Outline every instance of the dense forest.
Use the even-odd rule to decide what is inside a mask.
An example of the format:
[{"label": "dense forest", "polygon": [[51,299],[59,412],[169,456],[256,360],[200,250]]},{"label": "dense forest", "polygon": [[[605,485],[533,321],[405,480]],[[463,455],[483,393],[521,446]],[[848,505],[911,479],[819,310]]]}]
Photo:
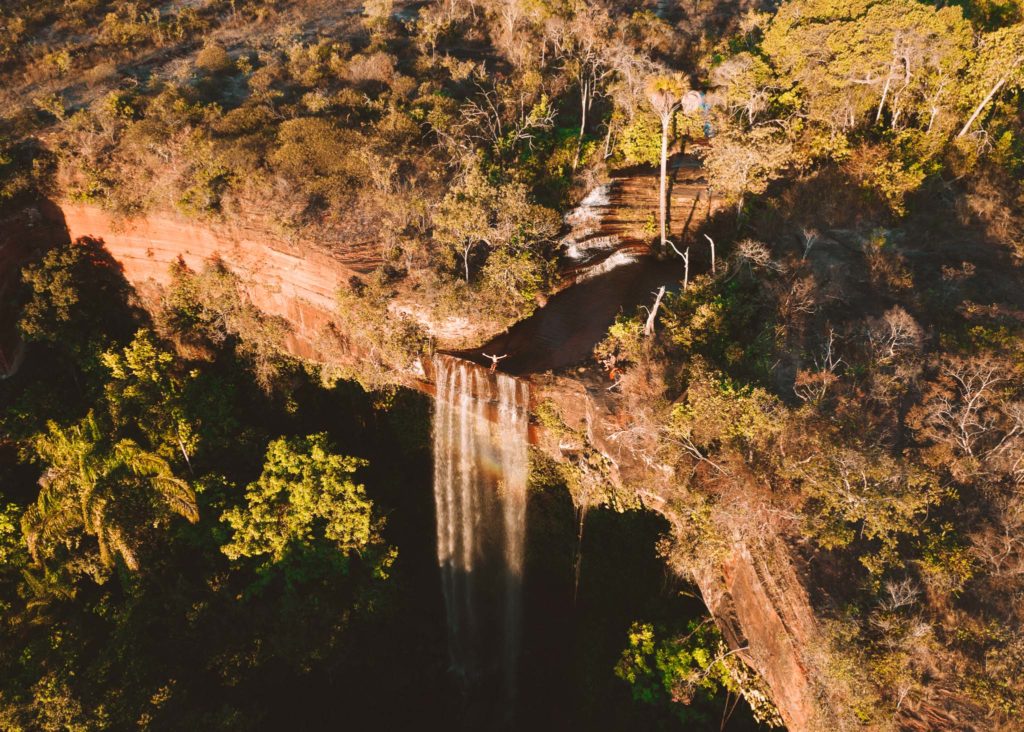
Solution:
[{"label": "dense forest", "polygon": [[[1024,7],[1019,0],[690,0],[647,2],[556,0],[9,0],[0,7],[0,602],[0,730],[426,728],[1019,730],[1024,706]],[[564,331],[503,362],[541,395],[531,402],[518,693],[495,714],[494,691],[453,670],[435,524],[435,453],[430,358],[451,353],[503,369],[493,344],[520,344],[569,307],[598,319],[598,297],[618,309],[582,357],[530,369],[537,352],[570,348]],[[338,266],[329,323],[301,353],[292,344],[303,323],[268,309],[231,261],[171,262],[161,283],[136,281],[108,242],[147,219],[313,247]],[[637,306],[608,278],[620,262],[671,276]],[[109,230],[72,232],[60,212],[78,207],[104,217]],[[679,213],[680,170],[692,172],[693,209]],[[744,602],[740,565],[755,567],[760,595]],[[750,605],[783,620],[758,629]],[[578,249],[599,252],[585,272]]]}]

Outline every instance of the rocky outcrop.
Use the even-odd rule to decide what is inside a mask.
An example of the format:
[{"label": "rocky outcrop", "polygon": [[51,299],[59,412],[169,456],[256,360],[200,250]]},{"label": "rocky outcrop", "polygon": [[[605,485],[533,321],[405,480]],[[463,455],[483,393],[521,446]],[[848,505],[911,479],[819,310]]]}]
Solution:
[{"label": "rocky outcrop", "polygon": [[774,537],[766,536],[759,539],[755,558],[748,540],[737,538],[729,553],[717,569],[696,578],[703,598],[731,647],[745,649],[742,654],[747,663],[759,673],[771,690],[773,700],[789,730],[843,729],[834,719],[830,726],[817,698],[810,666],[806,651],[818,643],[817,628],[806,593],[796,577],[784,547],[772,545]]},{"label": "rocky outcrop", "polygon": [[[594,188],[565,219],[570,230],[560,244],[566,260],[562,286],[575,284],[649,254],[651,244],[657,237],[658,191],[659,175],[657,171],[640,166],[614,172],[607,182]],[[681,246],[692,237],[694,231],[722,205],[721,198],[712,194],[698,160],[689,156],[677,155],[670,160],[668,226],[669,236]]]}]

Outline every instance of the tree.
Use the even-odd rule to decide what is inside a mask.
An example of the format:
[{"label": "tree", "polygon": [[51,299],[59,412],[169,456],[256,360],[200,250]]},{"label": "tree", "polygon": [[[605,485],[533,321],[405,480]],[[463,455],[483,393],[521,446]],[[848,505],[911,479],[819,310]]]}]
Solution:
[{"label": "tree", "polygon": [[440,243],[454,250],[463,261],[465,282],[470,283],[470,262],[473,251],[480,244],[486,245],[490,251],[509,246],[515,253],[529,252],[534,257],[544,255],[538,248],[550,243],[562,224],[556,213],[531,201],[527,188],[521,183],[492,184],[483,173],[477,161],[468,166],[460,182],[443,199],[433,214],[434,238]]},{"label": "tree", "polygon": [[748,132],[734,131],[721,134],[715,137],[705,157],[705,165],[711,184],[715,189],[736,201],[737,217],[741,216],[745,197],[749,193],[763,193],[771,181],[779,177],[784,167],[790,161],[792,150],[790,143],[775,130],[768,127],[756,127]]},{"label": "tree", "polygon": [[713,621],[709,619],[689,621],[685,634],[676,637],[658,638],[664,631],[648,623],[633,623],[628,634],[628,646],[623,652],[615,669],[616,676],[629,683],[634,700],[648,704],[672,706],[682,721],[705,725],[709,721],[701,711],[690,707],[695,701],[709,702],[722,690],[745,698],[757,720],[770,727],[783,726],[777,710],[767,696],[764,682],[737,655],[740,650],[729,650]]},{"label": "tree", "polygon": [[[46,468],[41,480],[39,496],[23,515],[22,528],[30,554],[36,562],[44,565],[67,550],[68,569],[87,572],[99,581],[119,557],[130,570],[139,569],[138,554],[148,528],[170,514],[178,514],[193,523],[199,519],[195,495],[188,483],[174,476],[166,461],[129,439],[108,441],[109,425],[101,426],[95,414],[91,412],[86,418],[67,429],[50,422],[47,433],[36,439],[35,450]],[[87,536],[95,539],[98,551],[98,563],[82,540]]]},{"label": "tree", "polygon": [[116,339],[130,333],[130,314],[126,306],[129,288],[117,264],[97,239],[82,237],[72,243],[51,249],[39,263],[26,267],[22,275],[30,294],[18,325],[26,340],[42,343],[69,354],[77,364],[87,367],[94,364],[99,352],[106,345],[103,333]]},{"label": "tree", "polygon": [[232,528],[232,540],[221,549],[231,560],[246,557],[266,557],[273,562],[280,562],[294,546],[323,540],[345,555],[365,549],[375,537],[371,504],[363,486],[353,480],[355,472],[366,465],[366,461],[337,454],[324,432],[300,438],[282,438],[272,441],[268,446],[263,471],[259,479],[246,488],[244,506],[227,510],[220,519]]},{"label": "tree", "polygon": [[917,535],[929,509],[940,502],[943,492],[938,478],[928,470],[907,460],[896,460],[876,448],[861,448],[856,445],[837,446],[823,442],[817,445],[810,444],[807,456],[801,460],[793,456],[785,469],[791,478],[799,482],[801,492],[811,503],[806,511],[809,532],[824,549],[844,548],[859,539],[876,542],[877,552],[863,552],[859,558],[862,564],[874,574],[881,574],[898,559],[896,552],[901,538]]},{"label": "tree", "polygon": [[1024,23],[1019,23],[1011,27],[1003,28],[982,37],[979,62],[972,71],[974,78],[974,88],[985,89],[985,94],[977,104],[956,137],[962,137],[966,134],[983,111],[1002,90],[1024,84]]},{"label": "tree", "polygon": [[579,4],[573,16],[558,23],[554,39],[559,54],[564,60],[565,70],[575,81],[579,90],[581,120],[573,162],[573,171],[577,170],[580,160],[589,113],[595,97],[603,93],[603,85],[614,73],[607,51],[611,43],[612,21],[606,9],[590,3]]},{"label": "tree", "polygon": [[146,436],[153,449],[167,459],[179,451],[191,470],[191,457],[199,442],[197,433],[187,414],[185,395],[188,380],[196,378],[195,372],[188,373],[184,379],[175,374],[175,356],[170,352],[162,349],[155,341],[150,330],[143,329],[138,331],[132,342],[121,351],[108,351],[101,355],[101,360],[110,371],[111,378],[105,387],[108,408],[115,423],[137,425]]},{"label": "tree", "polygon": [[314,198],[319,197],[328,202],[337,204],[343,201],[354,183],[369,176],[360,151],[365,142],[355,130],[339,128],[327,120],[316,117],[289,119],[281,124],[278,133],[278,146],[268,157],[274,168],[289,180],[295,182],[308,195]]},{"label": "tree", "polygon": [[250,363],[257,382],[267,390],[288,366],[288,358],[283,354],[282,343],[290,327],[283,318],[267,315],[252,304],[239,278],[220,261],[211,261],[201,273],[193,273],[180,260],[171,267],[172,285],[166,290],[160,318],[178,341],[188,344],[201,343],[214,346],[233,345],[238,354]]},{"label": "tree", "polygon": [[890,110],[890,126],[912,115],[919,126],[931,128],[940,109],[954,101],[953,91],[965,63],[971,58],[972,34],[958,7],[938,8],[911,0],[859,1],[852,4],[834,3],[829,0],[806,0],[784,4],[768,25],[761,48],[779,73],[781,85],[798,102],[802,115],[834,134],[846,132],[869,120],[879,124],[886,109]]},{"label": "tree", "polygon": [[662,252],[667,251],[668,184],[667,177],[667,163],[670,128],[676,111],[682,102],[682,98],[688,87],[680,76],[659,75],[649,80],[647,90],[647,98],[652,108],[661,121],[661,137],[659,197],[660,244]]},{"label": "tree", "polygon": [[21,510],[15,503],[0,504],[0,570],[16,563],[24,552],[24,548],[21,541],[20,520]]}]

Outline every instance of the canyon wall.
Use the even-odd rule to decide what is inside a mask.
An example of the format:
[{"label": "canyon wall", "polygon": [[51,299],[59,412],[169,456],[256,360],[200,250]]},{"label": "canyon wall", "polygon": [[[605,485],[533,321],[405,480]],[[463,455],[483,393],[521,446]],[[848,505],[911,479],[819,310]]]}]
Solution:
[{"label": "canyon wall", "polygon": [[239,226],[208,227],[171,215],[155,214],[142,219],[118,220],[101,208],[80,204],[65,204],[62,209],[64,222],[71,237],[92,236],[101,239],[112,256],[122,265],[126,279],[140,291],[170,282],[172,265],[180,260],[193,271],[200,271],[212,261],[219,260],[241,280],[251,301],[265,313],[283,318],[292,327],[285,346],[293,355],[320,361],[317,343],[323,330],[329,326],[336,308],[336,293],[357,271],[313,245],[286,241],[267,232]]},{"label": "canyon wall", "polygon": [[[728,643],[765,682],[782,718],[790,732],[836,731],[846,729],[837,706],[819,680],[825,680],[815,652],[822,647],[820,632],[809,600],[783,541],[766,528],[759,532],[739,532],[730,537],[724,557],[709,564],[693,578]],[[669,497],[673,494],[673,470],[629,443],[629,431],[635,415],[625,412],[607,390],[608,382],[593,373],[572,378],[549,376],[532,378],[532,392],[535,404],[552,403],[568,431],[550,430],[538,432],[537,446],[557,460],[579,460],[587,449],[595,449],[607,459],[608,480],[622,495],[638,495],[646,508],[660,512],[675,527],[690,519],[680,513]]]}]

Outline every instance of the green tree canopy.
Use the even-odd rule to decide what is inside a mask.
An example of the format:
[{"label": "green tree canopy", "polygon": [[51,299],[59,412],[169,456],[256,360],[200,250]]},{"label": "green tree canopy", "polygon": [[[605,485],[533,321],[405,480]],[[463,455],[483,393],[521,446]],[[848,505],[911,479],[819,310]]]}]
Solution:
[{"label": "green tree canopy", "polygon": [[102,363],[109,369],[111,377],[106,386],[107,405],[116,424],[134,423],[146,437],[151,447],[163,457],[169,459],[180,453],[188,464],[199,442],[195,428],[187,413],[185,394],[189,381],[196,379],[196,372],[189,372],[183,375],[176,374],[174,354],[160,347],[149,330],[143,329],[138,331],[130,344],[122,350],[105,352],[101,356]]},{"label": "green tree canopy", "polygon": [[22,275],[30,293],[18,326],[26,340],[44,343],[68,354],[78,363],[86,366],[93,363],[104,344],[104,333],[117,338],[130,332],[130,324],[124,304],[127,300],[129,289],[119,267],[104,249],[100,240],[84,237],[68,245],[56,247],[48,252],[39,263],[26,267]]},{"label": "green tree canopy", "polygon": [[128,439],[110,440],[110,425],[101,425],[93,412],[80,422],[66,429],[50,422],[47,433],[37,439],[35,449],[45,469],[41,479],[38,499],[23,515],[22,528],[31,556],[41,565],[55,559],[74,573],[86,572],[100,581],[119,557],[130,570],[140,567],[139,551],[149,530],[176,513],[195,523],[199,515],[194,492],[186,482],[174,476],[167,462]]},{"label": "green tree canopy", "polygon": [[228,510],[222,518],[233,530],[232,540],[223,547],[223,552],[232,559],[243,557],[268,557],[275,562],[283,560],[292,544],[326,540],[342,552],[357,552],[367,547],[374,535],[371,504],[362,485],[353,480],[355,472],[367,463],[363,460],[336,454],[325,433],[305,437],[276,439],[268,446],[263,472],[259,479],[246,488],[244,506]]}]

